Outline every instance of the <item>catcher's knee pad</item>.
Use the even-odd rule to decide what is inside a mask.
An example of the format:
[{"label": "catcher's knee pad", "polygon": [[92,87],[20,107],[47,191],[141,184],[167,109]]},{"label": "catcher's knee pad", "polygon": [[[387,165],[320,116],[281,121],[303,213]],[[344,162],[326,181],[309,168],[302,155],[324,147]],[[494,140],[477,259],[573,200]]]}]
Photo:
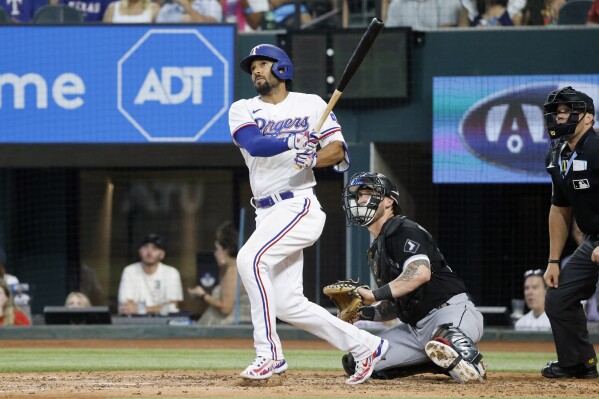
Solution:
[{"label": "catcher's knee pad", "polygon": [[481,360],[483,356],[479,351],[475,343],[458,328],[453,327],[449,324],[440,326],[432,335],[432,340],[427,343],[425,347],[426,353],[433,362],[447,371],[456,381],[461,383],[478,380],[482,382],[485,377],[486,373],[485,367]]}]

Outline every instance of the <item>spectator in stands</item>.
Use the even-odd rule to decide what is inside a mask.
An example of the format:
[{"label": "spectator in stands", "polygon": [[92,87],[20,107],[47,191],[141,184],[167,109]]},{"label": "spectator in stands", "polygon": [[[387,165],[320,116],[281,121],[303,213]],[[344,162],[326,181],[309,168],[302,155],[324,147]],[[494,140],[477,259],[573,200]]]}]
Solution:
[{"label": "spectator in stands", "polygon": [[446,0],[442,1],[430,0],[384,0],[383,7],[383,18],[387,27],[405,26],[417,30],[444,27],[467,26],[478,14],[474,0]]},{"label": "spectator in stands", "polygon": [[[280,29],[285,29],[294,26],[295,22],[296,5],[294,0],[269,0],[270,7],[274,20],[275,28]],[[309,9],[304,4],[300,4],[300,26],[310,22],[312,19]]]},{"label": "spectator in stands", "polygon": [[10,289],[4,280],[0,280],[0,326],[30,326],[31,323],[26,314],[15,305]]},{"label": "spectator in stands", "polygon": [[599,0],[594,0],[593,4],[592,4],[587,17],[587,24],[591,25],[592,24],[599,24]]},{"label": "spectator in stands", "polygon": [[17,277],[13,275],[6,273],[5,269],[3,264],[0,263],[0,279],[4,280],[7,284],[7,285],[11,286],[19,284],[19,281]]},{"label": "spectator in stands", "polygon": [[12,23],[16,24],[25,23],[29,23],[32,19],[37,9],[44,5],[46,5],[36,0],[0,0],[0,7],[5,9]]},{"label": "spectator in stands", "polygon": [[108,7],[112,0],[50,0],[49,4],[53,5],[57,5],[62,4],[67,6],[78,10],[83,13],[84,18],[86,22],[101,22]]},{"label": "spectator in stands", "polygon": [[73,291],[67,297],[65,303],[65,307],[70,308],[82,308],[91,307],[91,303],[87,296],[81,292]]},{"label": "spectator in stands", "polygon": [[485,27],[492,26],[508,26],[519,25],[521,22],[521,14],[517,14],[512,17],[508,11],[508,0],[486,0],[483,2],[478,2],[478,15],[471,23],[472,26],[481,26]]},{"label": "spectator in stands", "polygon": [[531,310],[515,322],[515,330],[530,331],[551,331],[551,326],[548,318],[545,312],[545,302],[546,286],[543,277],[543,272],[540,268],[535,270],[529,270],[524,273],[524,294],[526,305]]},{"label": "spectator in stands", "polygon": [[260,28],[265,14],[270,8],[268,0],[222,0],[223,8],[225,12],[224,18],[226,23],[238,23],[238,29],[240,32],[256,30]]},{"label": "spectator in stands", "polygon": [[166,0],[161,8],[156,18],[156,22],[161,23],[183,23],[187,22],[208,23],[221,22],[223,18],[223,9],[220,3],[216,0]]},{"label": "spectator in stands", "polygon": [[219,325],[232,324],[235,320],[235,307],[237,288],[239,286],[240,295],[239,300],[238,322],[251,322],[251,313],[249,299],[244,288],[240,283],[237,271],[236,259],[238,251],[238,234],[231,222],[226,222],[217,228],[216,235],[214,256],[219,267],[219,278],[220,284],[213,289],[210,295],[199,285],[194,288],[189,288],[188,292],[192,295],[201,299],[209,306],[198,321],[198,325]]},{"label": "spectator in stands", "polygon": [[138,249],[140,262],[126,266],[122,274],[118,296],[120,314],[129,315],[159,314],[164,315],[178,312],[178,304],[183,298],[181,279],[178,270],[173,267],[161,263],[166,254],[162,238],[155,234],[150,234],[143,239]]},{"label": "spectator in stands", "polygon": [[557,25],[559,10],[563,4],[565,4],[566,0],[528,0],[526,6],[523,11],[523,25],[533,25],[537,26],[550,25]]},{"label": "spectator in stands", "polygon": [[108,23],[151,23],[156,21],[156,18],[160,8],[158,4],[149,0],[121,0],[110,3],[103,17],[103,22]]}]

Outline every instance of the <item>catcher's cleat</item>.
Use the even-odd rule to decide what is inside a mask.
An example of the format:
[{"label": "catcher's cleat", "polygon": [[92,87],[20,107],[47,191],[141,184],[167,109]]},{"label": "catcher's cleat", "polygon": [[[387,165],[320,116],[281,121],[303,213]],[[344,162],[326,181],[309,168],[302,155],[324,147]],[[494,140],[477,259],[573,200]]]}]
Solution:
[{"label": "catcher's cleat", "polygon": [[282,360],[276,360],[274,361],[273,370],[273,374],[283,374],[288,368],[288,364],[285,359],[280,359]]},{"label": "catcher's cleat", "polygon": [[361,384],[369,379],[373,372],[375,367],[381,360],[385,359],[385,356],[389,349],[389,343],[387,340],[381,339],[380,343],[375,351],[368,357],[362,360],[356,361],[355,373],[346,380],[345,383],[351,385]]},{"label": "catcher's cleat", "polygon": [[543,377],[550,378],[574,378],[585,379],[598,378],[599,376],[596,366],[588,368],[581,364],[581,365],[570,367],[563,367],[559,365],[558,361],[551,361],[542,369],[541,373]]},{"label": "catcher's cleat", "polygon": [[267,379],[271,377],[273,373],[275,362],[271,359],[261,356],[257,356],[253,362],[246,369],[240,373],[240,377],[244,379],[259,380]]},{"label": "catcher's cleat", "polygon": [[474,381],[478,381],[482,382],[486,374],[484,364],[480,360],[476,365],[465,360],[442,338],[438,337],[426,344],[425,349],[428,356],[435,364],[444,369],[459,383],[465,383]]}]

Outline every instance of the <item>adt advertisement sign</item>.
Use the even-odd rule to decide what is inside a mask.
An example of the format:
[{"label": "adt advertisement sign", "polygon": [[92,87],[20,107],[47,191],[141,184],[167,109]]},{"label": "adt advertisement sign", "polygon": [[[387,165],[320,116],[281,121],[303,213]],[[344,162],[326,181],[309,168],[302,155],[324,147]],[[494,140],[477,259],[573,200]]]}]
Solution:
[{"label": "adt advertisement sign", "polygon": [[170,142],[230,142],[227,113],[233,98],[233,70],[235,31],[234,25],[172,26],[108,26],[42,27],[38,26],[3,28],[3,37],[12,44],[3,55],[0,73],[0,142],[11,143],[117,143]]},{"label": "adt advertisement sign", "polygon": [[592,98],[599,98],[599,75],[540,75],[536,76],[486,76],[464,77],[434,77],[433,178],[434,183],[545,183],[550,181],[545,166],[545,157],[550,145],[550,138],[545,125],[543,105],[549,93],[560,88],[569,86],[586,93]]}]

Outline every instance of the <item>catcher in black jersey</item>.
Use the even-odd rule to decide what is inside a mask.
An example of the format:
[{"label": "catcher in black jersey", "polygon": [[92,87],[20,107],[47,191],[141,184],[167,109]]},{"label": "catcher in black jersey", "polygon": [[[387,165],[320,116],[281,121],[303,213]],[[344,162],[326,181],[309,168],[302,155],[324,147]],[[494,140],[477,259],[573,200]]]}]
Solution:
[{"label": "catcher in black jersey", "polygon": [[[483,317],[468,297],[463,280],[451,270],[432,237],[423,227],[401,215],[398,191],[387,177],[379,173],[361,172],[351,177],[343,192],[343,205],[349,225],[366,226],[374,239],[368,253],[369,263],[378,288],[374,290],[359,288],[365,306],[361,310],[361,319],[381,321],[399,318],[401,322],[379,334],[383,338],[389,340],[391,346],[386,358],[375,367],[373,378],[387,379],[429,372],[450,374],[457,382],[483,381],[486,371],[481,361],[482,357],[476,345],[483,333]],[[352,355],[344,355],[343,365],[346,372],[353,373],[354,369]]]},{"label": "catcher in black jersey", "polygon": [[[588,333],[586,317],[580,301],[589,298],[595,290],[599,274],[599,135],[593,130],[595,111],[593,101],[587,94],[566,86],[550,93],[544,106],[546,123],[552,144],[546,159],[547,170],[552,180],[552,194],[549,215],[549,231],[550,243],[548,264],[544,277],[547,287],[545,309],[551,325],[557,353],[558,361],[549,362],[542,370],[542,376],[549,378],[598,378],[597,357]],[[570,258],[566,265],[560,270],[560,260],[565,243],[569,234],[572,214],[575,218],[585,239]]]}]

